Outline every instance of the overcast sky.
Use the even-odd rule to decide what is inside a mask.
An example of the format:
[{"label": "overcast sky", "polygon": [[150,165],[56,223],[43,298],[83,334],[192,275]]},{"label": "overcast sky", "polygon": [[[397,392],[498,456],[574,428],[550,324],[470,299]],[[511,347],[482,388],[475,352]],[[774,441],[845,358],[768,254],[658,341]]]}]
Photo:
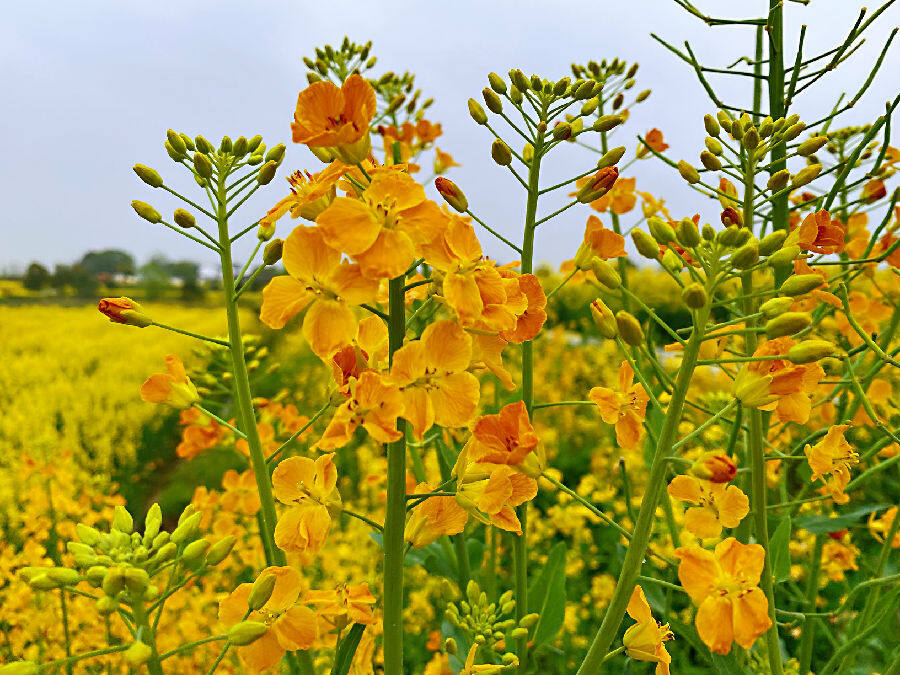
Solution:
[{"label": "overcast sky", "polygon": [[[637,89],[652,88],[650,100],[634,109],[630,123],[615,141],[634,149],[635,135],[655,126],[663,129],[673,157],[694,161],[703,144],[702,115],[714,110],[688,67],[650,38],[651,31],[678,45],[687,39],[708,65],[723,66],[753,51],[753,29],[742,27],[709,28],[667,0],[600,1],[564,5],[526,0],[426,2],[294,1],[131,0],[27,1],[7,4],[0,30],[0,80],[5,91],[0,120],[4,135],[0,164],[1,226],[0,269],[23,268],[31,259],[49,263],[70,262],[89,249],[120,247],[145,260],[154,253],[212,263],[212,254],[172,232],[138,219],[129,207],[132,199],[146,200],[166,214],[178,206],[173,199],[140,183],[130,168],[137,161],[154,167],[175,185],[191,186],[162,149],[167,127],[213,139],[261,133],[270,146],[283,141],[290,147],[278,178],[241,209],[249,224],[286,192],[282,176],[296,167],[317,170],[321,166],[304,147],[291,145],[289,126],[298,91],[307,84],[301,58],[328,41],[337,45],[345,34],[360,43],[371,39],[382,70],[413,70],[425,95],[436,98],[429,117],[442,123],[445,134],[437,143],[464,165],[448,174],[464,188],[473,210],[503,233],[518,238],[524,195],[507,171],[493,164],[489,155],[491,136],[468,118],[465,101],[485,87],[487,73],[515,67],[553,79],[569,74],[569,63],[617,57],[641,63]],[[823,117],[841,91],[856,92],[887,35],[900,20],[900,5],[890,8],[870,30],[867,43],[841,69],[824,80],[816,92],[802,96],[794,110],[808,119]],[[863,3],[846,0],[813,0],[808,7],[788,2],[786,40],[793,46],[802,23],[809,23],[805,54],[815,54],[842,41]],[[671,170],[652,159],[639,162],[629,173],[637,176],[639,188],[663,195],[678,217],[700,212],[706,221],[718,217],[714,205],[695,196]],[[572,256],[589,211],[576,207],[538,231],[536,258],[553,263]],[[846,125],[871,121],[900,87],[900,44],[895,45],[865,99],[842,119]],[[586,150],[570,146],[562,161],[551,165],[547,183],[586,169],[597,158]],[[768,1],[695,0],[697,6],[744,14],[768,6]],[[751,79],[723,83],[720,92],[737,104],[750,101]],[[510,256],[485,236],[485,250],[503,260]],[[278,233],[286,236],[292,223],[283,220]]]}]

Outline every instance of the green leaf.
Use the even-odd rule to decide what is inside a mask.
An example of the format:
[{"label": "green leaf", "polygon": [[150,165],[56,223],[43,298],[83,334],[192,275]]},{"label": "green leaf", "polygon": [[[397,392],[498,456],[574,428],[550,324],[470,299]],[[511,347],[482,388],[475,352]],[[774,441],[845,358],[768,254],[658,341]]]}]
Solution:
[{"label": "green leaf", "polygon": [[789,516],[786,516],[780,520],[770,539],[769,548],[773,573],[776,583],[784,582],[790,578],[790,559],[789,546],[791,531],[791,520]]},{"label": "green leaf", "polygon": [[804,529],[813,534],[817,534],[826,533],[848,528],[856,524],[858,520],[872,512],[879,510],[885,506],[880,504],[861,507],[852,510],[833,518],[826,516],[807,516],[796,519],[794,524],[799,529]]},{"label": "green leaf", "polygon": [[351,628],[347,635],[343,638],[337,648],[333,667],[331,671],[331,675],[347,675],[351,665],[361,638],[364,632],[366,626],[363,624],[355,623]]},{"label": "green leaf", "polygon": [[540,618],[534,629],[532,639],[536,647],[552,639],[561,628],[564,620],[565,604],[565,562],[566,546],[561,541],[552,548],[539,576],[535,579],[528,591],[528,613],[538,613]]}]

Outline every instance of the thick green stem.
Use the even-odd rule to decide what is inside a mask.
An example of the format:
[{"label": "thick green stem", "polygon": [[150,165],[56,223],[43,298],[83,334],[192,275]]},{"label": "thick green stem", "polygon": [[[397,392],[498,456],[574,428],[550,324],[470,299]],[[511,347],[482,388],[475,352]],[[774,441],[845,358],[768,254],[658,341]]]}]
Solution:
[{"label": "thick green stem", "polygon": [[[393,675],[403,675],[403,583],[404,531],[406,512],[406,443],[404,434],[400,439],[387,445],[387,459],[388,463],[386,512],[383,536],[384,567],[383,572],[383,626],[384,672]],[[394,354],[403,344],[406,323],[404,293],[405,276],[400,276],[389,281],[389,316],[388,320],[389,350],[391,361]],[[400,420],[398,427],[403,432],[405,424]]]},{"label": "thick green stem", "polygon": [[[825,539],[825,535],[817,534],[815,540],[812,563],[807,582],[806,593],[807,611],[815,612],[818,593],[822,554]],[[810,671],[816,622],[810,620],[804,622],[799,650],[799,666],[798,675],[807,675]]]},{"label": "thick green stem", "polygon": [[[784,50],[783,41],[783,0],[770,0],[770,8],[766,26],[769,40],[768,59],[768,83],[769,115],[775,120],[784,116],[785,79],[783,57]],[[772,224],[773,230],[788,229],[788,193],[773,198]],[[772,147],[771,153],[770,174],[775,174],[786,167],[786,151],[784,143],[780,143]]]},{"label": "thick green stem", "polygon": [[135,620],[135,626],[138,631],[139,638],[143,643],[151,648],[151,654],[146,663],[147,670],[150,675],[164,675],[159,654],[157,649],[154,629],[150,624],[147,609],[144,607],[142,598],[138,598],[132,607],[133,613]]},{"label": "thick green stem", "polygon": [[677,375],[655,453],[652,460],[646,488],[632,535],[611,601],[587,654],[576,675],[593,675],[597,673],[618,631],[648,548],[657,506],[665,489],[668,460],[672,452],[687,393],[703,339],[710,310],[708,306],[697,311],[694,317],[695,328],[684,350],[682,362]]}]

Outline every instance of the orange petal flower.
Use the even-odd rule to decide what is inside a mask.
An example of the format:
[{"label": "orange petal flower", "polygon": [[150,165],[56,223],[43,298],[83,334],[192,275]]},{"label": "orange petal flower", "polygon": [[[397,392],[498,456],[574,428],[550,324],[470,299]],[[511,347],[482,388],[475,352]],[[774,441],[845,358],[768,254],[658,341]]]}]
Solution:
[{"label": "orange petal flower", "polygon": [[649,397],[641,384],[633,383],[634,371],[626,360],[620,364],[618,390],[602,387],[593,387],[589,393],[589,399],[597,404],[603,421],[615,426],[617,444],[624,449],[636,448],[641,436],[643,422]]},{"label": "orange petal flower", "polygon": [[[431,544],[443,535],[459,534],[463,530],[468,519],[468,512],[461,507],[453,496],[431,497],[414,506],[406,524],[404,538],[416,549],[420,549]],[[433,492],[434,487],[424,482],[417,485],[412,494],[417,494]]]},{"label": "orange petal flower", "polygon": [[749,512],[749,499],[737,486],[711,482],[687,475],[678,475],[673,478],[667,489],[669,496],[696,506],[686,509],[684,520],[685,528],[697,538],[711,538],[720,536],[723,527],[733,528],[738,526],[741,521]]},{"label": "orange petal flower", "polygon": [[805,216],[797,231],[797,244],[801,249],[813,251],[822,254],[838,253],[844,250],[845,242],[845,225],[838,220],[832,218],[828,211],[823,209]]},{"label": "orange petal flower", "polygon": [[524,401],[519,401],[503,407],[498,414],[486,415],[480,418],[473,429],[473,434],[467,445],[468,461],[515,466],[522,465],[533,451],[538,447],[539,439],[532,425]]},{"label": "orange petal flower", "polygon": [[153,403],[163,403],[175,408],[188,408],[199,402],[200,398],[195,386],[187,376],[183,363],[178,356],[171,354],[165,357],[167,372],[162,374],[155,374],[148,378],[141,386],[140,393],[142,400]]},{"label": "orange petal flower", "polygon": [[507,465],[496,465],[481,463],[466,463],[464,450],[454,470],[459,481],[456,499],[459,504],[481,522],[521,535],[522,531],[520,523],[513,508],[531,499],[537,494],[537,482]]},{"label": "orange petal flower", "polygon": [[[671,147],[663,141],[663,132],[657,128],[652,128],[644,138],[646,145],[656,152],[661,153]],[[644,144],[640,144],[636,154],[639,159],[649,155],[651,153]]]},{"label": "orange petal flower", "polygon": [[824,438],[814,446],[808,445],[804,448],[812,473],[811,481],[822,479],[825,484],[824,490],[830,493],[835,503],[843,504],[849,502],[849,497],[843,492],[850,480],[850,468],[859,463],[859,456],[845,438],[844,433],[850,425],[835,425],[830,427]]},{"label": "orange petal flower", "polygon": [[339,630],[352,623],[373,624],[376,620],[371,607],[376,601],[365,582],[354,585],[341,584],[336,589],[324,591],[311,590],[305,596],[304,601],[316,606],[316,614]]},{"label": "orange petal flower", "polygon": [[293,218],[301,217],[314,222],[320,213],[334,200],[336,193],[336,185],[348,167],[336,159],[321,172],[314,174],[307,172],[296,171],[287,178],[290,188],[290,194],[278,202],[259,222],[261,229],[273,229],[277,221],[287,213]]},{"label": "orange petal flower", "polygon": [[287,552],[319,551],[324,544],[331,527],[331,514],[341,511],[341,497],[336,489],[337,473],[332,454],[325,454],[314,460],[303,457],[291,457],[281,462],[272,474],[273,491],[277,499],[291,507],[278,519],[273,537],[277,546]]},{"label": "orange petal flower", "polygon": [[635,586],[627,608],[628,615],[637,622],[626,630],[622,640],[626,650],[626,654],[631,658],[637,660],[657,663],[655,675],[669,675],[671,659],[663,643],[674,638],[668,624],[661,624],[653,619],[650,607],[640,586]]},{"label": "orange petal flower", "polygon": [[118,323],[140,327],[145,327],[152,325],[153,321],[140,304],[129,298],[125,297],[120,297],[116,298],[105,298],[100,300],[98,304],[98,310],[103,314],[109,318],[111,322]]},{"label": "orange petal flower", "polygon": [[350,382],[350,398],[337,409],[317,445],[320,450],[333,450],[344,446],[350,441],[355,430],[361,425],[377,442],[388,443],[399,439],[403,435],[397,428],[397,419],[404,411],[403,396],[398,387],[387,382],[387,378],[373,371],[364,371],[356,382]]}]

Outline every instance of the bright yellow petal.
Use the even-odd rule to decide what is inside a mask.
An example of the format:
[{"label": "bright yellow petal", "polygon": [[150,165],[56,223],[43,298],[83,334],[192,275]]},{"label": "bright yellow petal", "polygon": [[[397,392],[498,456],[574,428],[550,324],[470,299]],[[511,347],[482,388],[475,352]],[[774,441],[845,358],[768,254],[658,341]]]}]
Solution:
[{"label": "bright yellow petal", "polygon": [[337,197],[327,209],[320,214],[316,221],[326,242],[334,248],[349,255],[358,255],[372,246],[382,228],[382,224],[377,220],[375,215],[367,205],[356,199],[345,197]]},{"label": "bright yellow petal", "polygon": [[472,355],[472,338],[459,324],[451,320],[444,319],[432,323],[423,331],[421,340],[424,345],[425,355],[429,366],[440,373],[456,373],[464,370],[469,366]]},{"label": "bright yellow petal", "polygon": [[327,361],[338,351],[343,347],[352,343],[356,335],[357,329],[356,320],[351,310],[343,303],[333,300],[319,299],[309,309],[304,319],[302,331],[313,352],[323,360]]},{"label": "bright yellow petal", "polygon": [[273,277],[263,290],[260,314],[260,320],[270,328],[281,329],[295,315],[304,309],[312,297],[310,293],[300,281],[288,275]]}]

